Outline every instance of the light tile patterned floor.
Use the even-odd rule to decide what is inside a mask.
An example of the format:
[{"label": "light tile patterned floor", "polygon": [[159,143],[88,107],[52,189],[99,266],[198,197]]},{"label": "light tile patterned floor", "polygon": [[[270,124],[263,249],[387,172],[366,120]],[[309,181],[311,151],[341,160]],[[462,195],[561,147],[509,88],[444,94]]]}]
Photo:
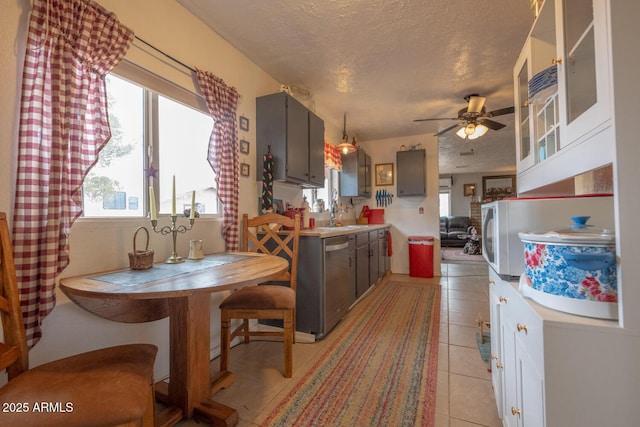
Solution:
[{"label": "light tile patterned floor", "polygon": [[[396,274],[389,276],[392,280],[425,283],[439,283],[442,287],[442,300],[435,427],[475,427],[482,426],[497,427],[501,425],[497,412],[487,363],[482,361],[476,343],[477,318],[489,319],[488,273],[486,264],[442,264],[442,278],[420,279]],[[214,399],[237,409],[240,414],[240,426],[255,426],[268,415],[281,398],[306,372],[327,346],[328,339],[312,344],[297,343],[294,347],[294,371],[292,380],[283,378],[280,371],[282,363],[282,344],[273,342],[253,342],[249,345],[240,345],[233,348],[231,356],[231,368],[236,374],[236,381],[231,387],[216,394]],[[204,425],[195,419],[178,424],[183,427]],[[217,369],[218,360],[213,360],[212,370]]]}]

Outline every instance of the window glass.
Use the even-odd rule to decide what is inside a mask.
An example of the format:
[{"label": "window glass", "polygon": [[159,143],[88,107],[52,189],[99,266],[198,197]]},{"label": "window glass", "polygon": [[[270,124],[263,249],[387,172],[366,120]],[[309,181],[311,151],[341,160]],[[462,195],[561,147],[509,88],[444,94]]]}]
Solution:
[{"label": "window glass", "polygon": [[439,195],[439,208],[440,216],[449,216],[450,214],[450,192],[440,192]]},{"label": "window glass", "polygon": [[107,76],[107,91],[109,110],[109,120],[112,136],[100,153],[98,162],[90,171],[83,183],[84,216],[143,216],[145,204],[142,202],[146,196],[144,188],[144,90],[140,87],[121,79]]},{"label": "window glass", "polygon": [[200,213],[217,213],[217,194],[215,190],[215,176],[207,160],[207,156],[209,140],[213,126],[213,119],[208,115],[167,98],[158,96],[159,174],[160,200],[159,207],[160,213],[170,213],[171,208],[172,186],[173,175],[176,175],[176,203],[178,215],[191,207],[192,191],[196,191],[196,211]]},{"label": "window glass", "polygon": [[[170,214],[173,182],[175,174],[177,209],[179,215],[191,208],[192,191],[196,191],[196,210],[201,214],[218,214],[218,206],[214,172],[206,160],[210,135],[213,128],[213,120],[209,115],[197,109],[178,102],[111,74],[107,76],[107,91],[109,106],[109,116],[112,138],[101,151],[98,162],[88,175],[83,184],[84,216],[96,216],[100,217],[145,216],[148,209],[149,185],[153,184],[158,203],[158,213]],[[145,171],[156,169],[152,179],[148,179]]]}]

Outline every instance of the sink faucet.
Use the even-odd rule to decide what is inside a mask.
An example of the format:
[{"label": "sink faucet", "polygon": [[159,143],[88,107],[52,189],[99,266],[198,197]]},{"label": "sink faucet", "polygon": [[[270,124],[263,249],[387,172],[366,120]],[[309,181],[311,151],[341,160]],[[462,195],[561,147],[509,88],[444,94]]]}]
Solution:
[{"label": "sink faucet", "polygon": [[333,200],[331,200],[329,209],[330,217],[329,225],[330,227],[334,227],[335,225],[335,218],[336,206],[336,202]]},{"label": "sink faucet", "polygon": [[334,189],[332,193],[332,198],[331,198],[329,206],[330,218],[329,226],[332,227],[336,226],[335,220],[335,216],[337,208],[338,198],[337,191]]}]

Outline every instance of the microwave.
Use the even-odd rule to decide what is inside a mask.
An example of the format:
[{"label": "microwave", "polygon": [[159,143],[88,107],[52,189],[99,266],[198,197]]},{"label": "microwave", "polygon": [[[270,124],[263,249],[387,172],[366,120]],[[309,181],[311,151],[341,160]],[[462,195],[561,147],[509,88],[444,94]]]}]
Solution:
[{"label": "microwave", "polygon": [[486,203],[481,206],[482,226],[482,253],[491,268],[502,278],[509,279],[518,277],[524,272],[525,266],[523,245],[518,235],[519,232],[545,232],[570,226],[572,216],[590,216],[589,224],[603,228],[614,229],[614,204],[612,195],[561,197],[547,198],[519,198],[507,199]]}]

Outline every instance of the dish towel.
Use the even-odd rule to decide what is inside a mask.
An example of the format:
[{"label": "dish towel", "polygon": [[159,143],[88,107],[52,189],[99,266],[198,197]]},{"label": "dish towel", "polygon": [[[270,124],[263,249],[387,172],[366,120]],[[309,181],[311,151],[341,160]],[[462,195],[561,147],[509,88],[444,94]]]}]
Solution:
[{"label": "dish towel", "polygon": [[388,229],[386,232],[386,236],[388,244],[388,256],[392,256],[392,238],[391,233]]}]

